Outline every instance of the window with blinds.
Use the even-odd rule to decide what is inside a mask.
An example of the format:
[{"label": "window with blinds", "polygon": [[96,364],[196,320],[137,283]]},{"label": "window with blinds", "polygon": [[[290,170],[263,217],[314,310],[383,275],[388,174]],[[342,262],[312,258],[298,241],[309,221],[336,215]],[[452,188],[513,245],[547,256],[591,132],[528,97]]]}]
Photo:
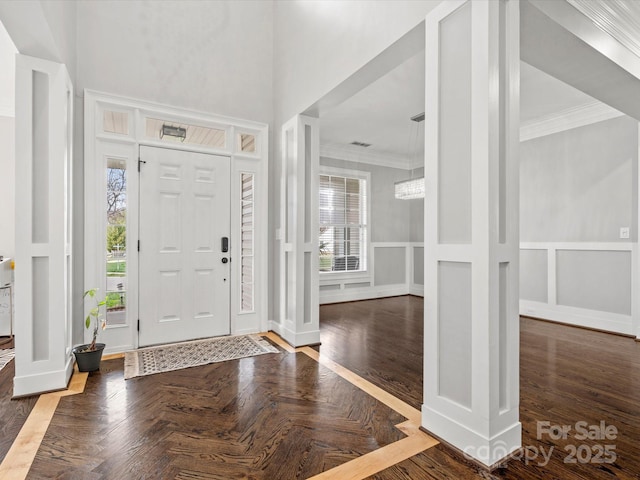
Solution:
[{"label": "window with blinds", "polygon": [[363,178],[321,174],[319,181],[319,253],[320,257],[319,266],[320,272],[337,272],[366,271],[367,221],[367,180]]},{"label": "window with blinds", "polygon": [[254,174],[243,173],[241,176],[241,250],[240,254],[241,258],[241,312],[250,312],[254,311]]}]

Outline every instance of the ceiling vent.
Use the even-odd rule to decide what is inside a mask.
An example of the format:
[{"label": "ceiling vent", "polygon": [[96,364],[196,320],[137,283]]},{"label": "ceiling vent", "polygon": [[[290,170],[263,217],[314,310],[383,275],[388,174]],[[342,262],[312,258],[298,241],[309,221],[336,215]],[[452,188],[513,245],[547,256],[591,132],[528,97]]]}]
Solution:
[{"label": "ceiling vent", "polygon": [[360,147],[366,148],[371,146],[371,144],[363,142],[355,141],[351,142],[351,146],[352,145]]}]

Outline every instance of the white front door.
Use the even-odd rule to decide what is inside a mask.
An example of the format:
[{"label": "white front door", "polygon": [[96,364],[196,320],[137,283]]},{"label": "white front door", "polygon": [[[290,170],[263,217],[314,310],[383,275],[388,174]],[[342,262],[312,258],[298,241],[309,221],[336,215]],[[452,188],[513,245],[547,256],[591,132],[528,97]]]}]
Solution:
[{"label": "white front door", "polygon": [[230,240],[230,159],[226,157],[154,147],[140,146],[139,318],[139,345],[144,346],[221,335],[230,334]]}]

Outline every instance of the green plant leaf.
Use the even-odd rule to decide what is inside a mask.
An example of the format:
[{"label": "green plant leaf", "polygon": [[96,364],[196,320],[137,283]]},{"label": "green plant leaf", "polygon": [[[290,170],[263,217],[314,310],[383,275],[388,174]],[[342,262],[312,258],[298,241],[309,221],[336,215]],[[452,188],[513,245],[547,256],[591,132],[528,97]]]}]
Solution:
[{"label": "green plant leaf", "polygon": [[90,316],[87,316],[85,322],[85,326],[87,329],[90,328],[91,323]]}]

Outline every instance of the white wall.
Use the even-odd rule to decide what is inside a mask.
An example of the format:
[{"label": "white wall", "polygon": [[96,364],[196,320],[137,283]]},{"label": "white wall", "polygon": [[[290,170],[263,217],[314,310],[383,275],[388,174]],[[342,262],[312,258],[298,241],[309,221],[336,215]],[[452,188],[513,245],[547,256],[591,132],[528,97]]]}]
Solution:
[{"label": "white wall", "polygon": [[42,8],[60,55],[58,61],[65,64],[74,84],[76,80],[77,66],[77,6],[80,2],[69,0],[55,1],[45,0],[40,2]]},{"label": "white wall", "polygon": [[78,2],[68,0],[54,1],[27,0],[18,2],[10,1],[0,1],[0,19],[9,33],[13,42],[21,54],[32,56],[65,64],[73,81],[75,81],[76,65],[76,6]]},{"label": "white wall", "polygon": [[8,116],[13,117],[15,114],[15,55],[17,51],[11,39],[1,22],[0,25],[0,116]]},{"label": "white wall", "polygon": [[350,1],[336,2],[312,0],[308,1],[275,1],[275,26],[274,45],[275,51],[274,78],[277,126],[294,115],[300,113],[363,66],[395,41],[421,22],[429,11],[439,4],[441,0],[380,0],[372,2]]},{"label": "white wall", "polygon": [[[520,304],[522,314],[628,334],[633,333],[634,302],[633,298],[638,232],[638,122],[628,117],[619,117],[526,141],[521,144],[520,233],[521,237]],[[620,227],[629,227],[629,239],[620,239]]]},{"label": "white wall", "polygon": [[15,118],[15,55],[17,51],[4,26],[0,22],[0,256],[15,258]]},{"label": "white wall", "polygon": [[[124,2],[118,1],[78,2],[78,61],[77,90],[81,93],[85,88],[228,116],[273,124],[273,2],[254,0],[240,2],[168,1],[149,2],[136,0]],[[79,207],[77,213],[82,219],[82,211]],[[83,126],[79,122],[80,134]],[[272,129],[270,142],[274,138]]]},{"label": "white wall", "polygon": [[[637,190],[638,122],[625,116],[569,130],[523,142],[521,146],[521,201],[520,234],[522,242],[552,241],[559,242],[629,242],[637,239]],[[623,240],[619,238],[619,227],[630,227],[630,239]]]},{"label": "white wall", "polygon": [[0,254],[6,257],[15,258],[15,119],[11,117],[0,116]]},{"label": "white wall", "polygon": [[250,120],[271,123],[273,116],[272,80],[273,52],[273,3],[253,0],[239,2],[165,1],[151,2],[137,1],[78,2],[78,90],[85,88]]}]

